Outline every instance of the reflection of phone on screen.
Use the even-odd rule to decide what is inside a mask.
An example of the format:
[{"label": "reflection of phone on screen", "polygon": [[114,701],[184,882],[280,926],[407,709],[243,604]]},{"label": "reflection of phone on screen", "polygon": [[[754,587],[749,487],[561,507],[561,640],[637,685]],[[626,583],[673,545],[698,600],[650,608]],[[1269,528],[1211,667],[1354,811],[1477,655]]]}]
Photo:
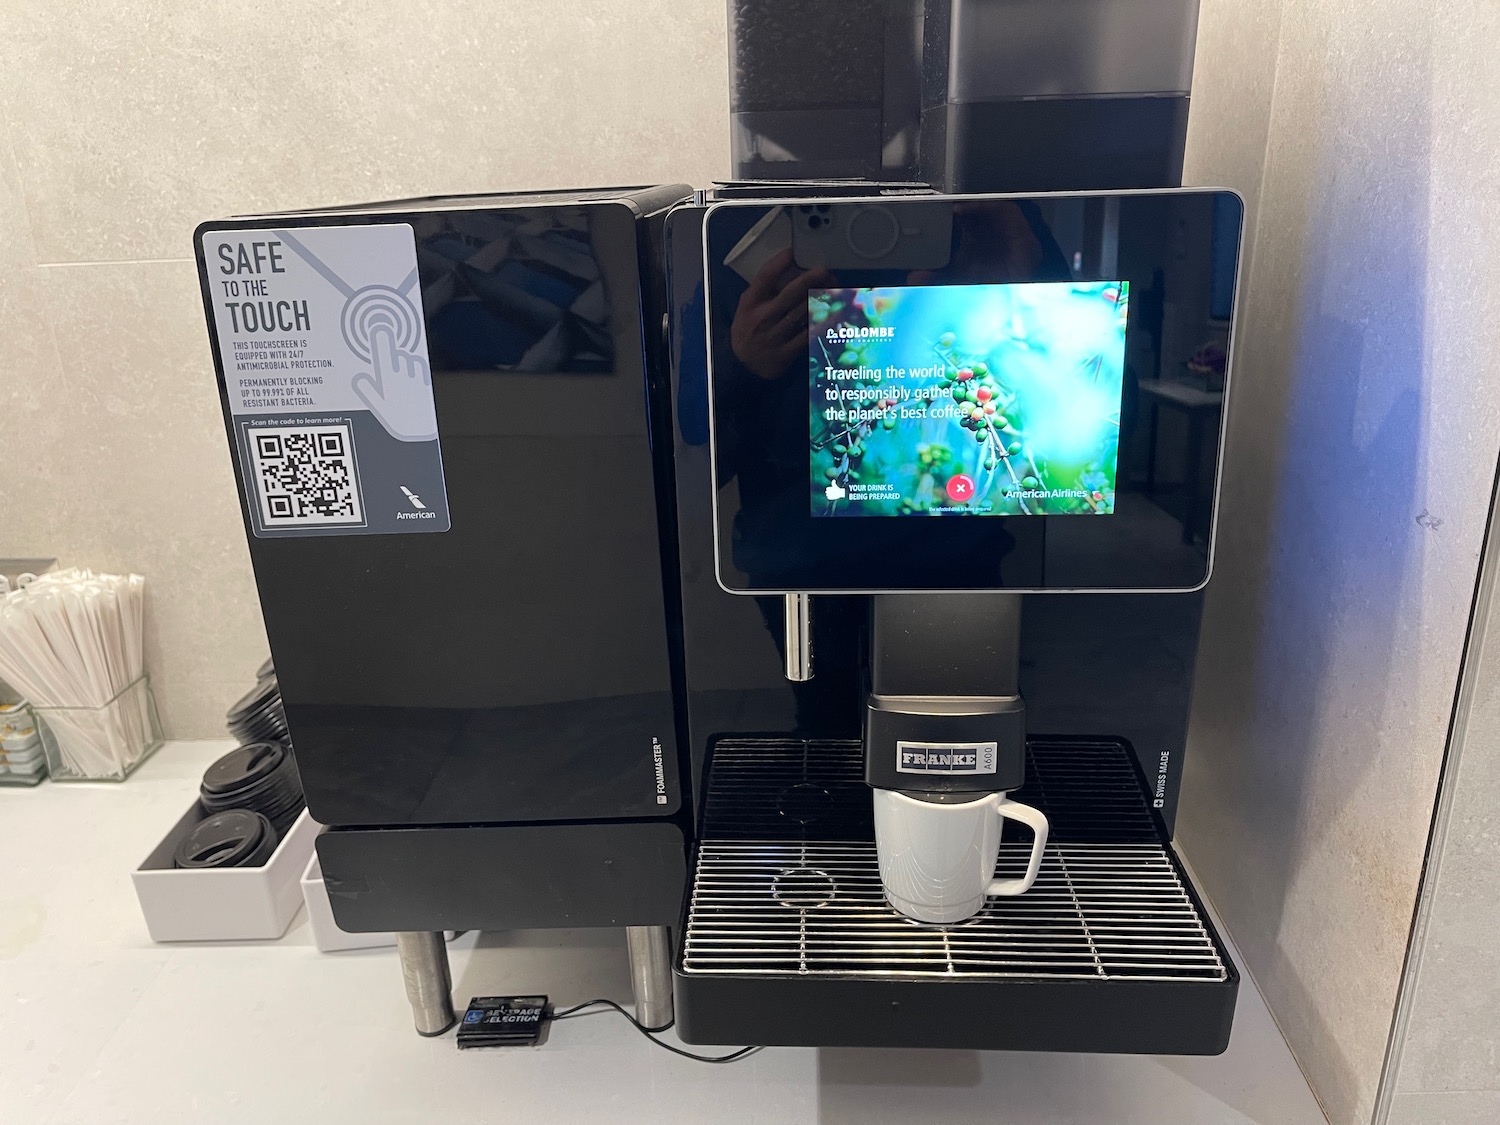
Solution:
[{"label": "reflection of phone on screen", "polygon": [[910,199],[890,202],[840,202],[800,204],[790,209],[795,263],[800,270],[824,268],[836,270],[855,269],[934,270],[948,266],[951,257],[953,202]]},{"label": "reflection of phone on screen", "polygon": [[779,206],[773,208],[754,225],[727,254],[723,264],[750,283],[770,259],[792,245],[792,223],[785,207]]},{"label": "reflection of phone on screen", "polygon": [[728,252],[723,263],[749,283],[775,254],[792,247],[796,271],[814,269],[939,269],[950,263],[952,234],[952,202],[907,201],[892,204],[832,202],[774,206]]}]

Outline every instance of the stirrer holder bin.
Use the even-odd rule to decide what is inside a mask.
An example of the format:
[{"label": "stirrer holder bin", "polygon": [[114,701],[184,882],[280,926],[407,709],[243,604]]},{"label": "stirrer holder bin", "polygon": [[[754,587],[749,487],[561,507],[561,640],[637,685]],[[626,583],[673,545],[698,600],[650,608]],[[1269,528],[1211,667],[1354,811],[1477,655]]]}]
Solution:
[{"label": "stirrer holder bin", "polygon": [[148,674],[144,673],[109,700],[98,707],[32,707],[51,776],[55,781],[124,781],[164,740]]}]

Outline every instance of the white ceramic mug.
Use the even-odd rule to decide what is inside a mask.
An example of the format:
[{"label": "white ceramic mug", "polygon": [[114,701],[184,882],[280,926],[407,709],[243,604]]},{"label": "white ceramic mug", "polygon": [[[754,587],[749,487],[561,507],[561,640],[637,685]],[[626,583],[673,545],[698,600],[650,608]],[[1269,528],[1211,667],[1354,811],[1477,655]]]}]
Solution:
[{"label": "white ceramic mug", "polygon": [[[1004,792],[990,793],[978,799],[960,802],[921,800],[900,791],[876,789],[874,793],[875,834],[881,878],[889,904],[904,915],[924,922],[948,924],[962,921],[979,912],[987,896],[1015,896],[1031,888],[1037,876],[1048,834],[1046,815],[1030,806],[1009,800]],[[993,879],[1004,818],[1018,820],[1032,829],[1034,838],[1025,875],[1017,879]]]}]

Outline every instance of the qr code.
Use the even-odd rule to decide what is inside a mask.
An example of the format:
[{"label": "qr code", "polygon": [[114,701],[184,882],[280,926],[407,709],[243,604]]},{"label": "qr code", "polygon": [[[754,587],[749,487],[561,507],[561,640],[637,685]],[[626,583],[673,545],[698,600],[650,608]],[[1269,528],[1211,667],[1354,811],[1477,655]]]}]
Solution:
[{"label": "qr code", "polygon": [[246,429],[263,524],[266,528],[302,526],[362,524],[364,519],[349,426],[328,424],[319,426]]}]

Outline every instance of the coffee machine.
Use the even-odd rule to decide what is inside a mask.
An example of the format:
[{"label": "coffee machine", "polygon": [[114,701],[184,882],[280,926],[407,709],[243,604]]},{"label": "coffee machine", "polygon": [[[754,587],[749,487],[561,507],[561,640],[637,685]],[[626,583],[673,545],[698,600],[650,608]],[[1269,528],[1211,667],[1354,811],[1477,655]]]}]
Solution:
[{"label": "coffee machine", "polygon": [[[1184,715],[1173,714],[1210,562],[1213,514],[1171,503],[1153,479],[1153,467],[1190,454],[1151,414],[1152,394],[1197,389],[1154,377],[1193,358],[1156,353],[1153,302],[1212,325],[1215,276],[1235,271],[1241,207],[1230,193],[1176,191],[930,197],[901,190],[856,200],[788,184],[781,198],[703,200],[669,215],[677,482],[689,737],[704,796],[675,984],[679,1032],[690,1041],[1204,1053],[1226,1045],[1238,980],[1170,845],[1170,811]],[[953,925],[928,926],[897,903],[875,840],[882,791],[948,802],[1004,792],[1044,813],[1051,830],[1037,869],[1036,835],[1007,827],[995,876],[1029,888]],[[766,363],[753,339],[757,273],[746,260],[805,290],[806,333]],[[1212,501],[1218,450],[1196,450]],[[1058,390],[1029,407],[1026,371]]]},{"label": "coffee machine", "polygon": [[[311,812],[328,826],[317,847],[338,924],[349,930],[397,930],[419,1031],[437,1034],[451,1022],[442,929],[625,926],[643,1024],[676,1023],[685,1042],[1212,1053],[1227,1045],[1238,976],[1170,845],[1203,585],[1208,575],[1241,208],[1227,193],[1177,192],[1195,4],[1139,2],[1136,27],[1171,28],[1146,67],[1105,66],[1127,43],[1100,4],[1027,6],[1031,63],[1089,39],[1097,65],[1030,92],[971,83],[976,56],[934,45],[1004,30],[1004,4],[883,5],[881,116],[852,174],[900,183],[822,179],[852,170],[805,147],[844,133],[797,129],[817,98],[755,117],[736,89],[736,164],[757,182],[412,200],[207,223],[197,233],[200,276],[257,584]],[[1030,884],[949,925],[891,908],[875,842],[877,791],[943,804],[1001,793],[1044,814],[1048,839],[1009,827],[997,845],[996,881]],[[984,291],[1007,308],[1043,285],[1097,329],[1121,335],[1096,363],[1085,423],[1044,394],[1000,426],[1001,402],[1019,390],[991,356],[999,340],[919,325],[930,359],[877,354],[930,299],[972,320]],[[753,26],[796,11],[732,5],[737,82],[776,89]],[[758,359],[739,310],[762,274],[782,330]],[[870,415],[838,441],[815,429],[831,389]],[[890,404],[861,367],[903,368]],[[1067,351],[1067,317],[1042,348]],[[902,408],[942,409],[913,427]]]}]

